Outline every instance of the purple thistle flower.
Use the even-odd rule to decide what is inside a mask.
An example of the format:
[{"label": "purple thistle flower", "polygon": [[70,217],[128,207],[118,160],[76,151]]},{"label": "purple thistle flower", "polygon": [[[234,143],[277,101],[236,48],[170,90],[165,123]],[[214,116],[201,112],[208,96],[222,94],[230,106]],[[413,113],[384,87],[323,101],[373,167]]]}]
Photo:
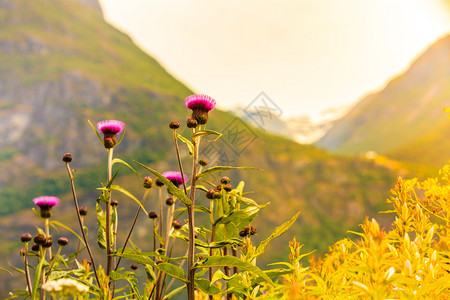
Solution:
[{"label": "purple thistle flower", "polygon": [[97,126],[99,130],[100,131],[104,134],[117,134],[123,131],[125,127],[125,125],[123,122],[116,120],[104,120],[106,121],[102,121],[98,122]]},{"label": "purple thistle flower", "polygon": [[208,120],[208,112],[214,109],[216,102],[214,99],[209,96],[205,95],[191,95],[185,99],[185,104],[187,108],[192,110],[192,118],[196,120],[200,125],[206,124]]},{"label": "purple thistle flower", "polygon": [[50,196],[42,196],[40,197],[34,198],[33,201],[40,209],[40,214],[42,218],[47,219],[45,218],[49,218],[53,215],[52,214],[51,208],[58,205],[60,199],[56,197]]},{"label": "purple thistle flower", "polygon": [[174,184],[174,185],[178,187],[182,184],[183,184],[183,181],[186,182],[188,178],[189,177],[185,174],[182,176],[180,172],[172,171],[168,171],[161,174],[165,177]]},{"label": "purple thistle flower", "polygon": [[104,138],[103,143],[104,143],[104,147],[108,149],[113,148],[117,143],[117,139],[116,135],[124,130],[125,126],[123,122],[115,120],[104,120],[106,121],[102,121],[98,122],[97,126],[99,130],[100,131],[104,134]]},{"label": "purple thistle flower", "polygon": [[216,102],[214,99],[209,96],[199,94],[201,95],[192,95],[186,98],[185,100],[185,104],[188,109],[192,109],[193,110],[197,108],[202,108],[207,110],[208,112],[214,109]]}]

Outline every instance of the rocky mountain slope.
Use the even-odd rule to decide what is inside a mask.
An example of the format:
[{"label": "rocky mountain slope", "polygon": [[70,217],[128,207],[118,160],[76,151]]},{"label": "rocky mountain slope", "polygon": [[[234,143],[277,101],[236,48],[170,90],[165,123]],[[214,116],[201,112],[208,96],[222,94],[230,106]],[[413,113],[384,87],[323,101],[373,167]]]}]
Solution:
[{"label": "rocky mountain slope", "polygon": [[[414,151],[420,148],[428,148],[427,155],[433,155],[432,143],[426,145],[427,137],[439,128],[440,134],[439,139],[445,140],[448,135],[448,130],[444,129],[448,120],[442,108],[449,105],[450,93],[450,34],[439,40],[422,53],[411,65],[407,71],[389,82],[383,89],[364,98],[340,120],[336,124],[323,138],[318,141],[317,145],[337,152],[355,154],[370,151],[391,155],[401,159],[402,153],[408,150],[411,161],[428,163],[432,159],[434,164],[439,165],[446,162],[449,158],[436,156],[422,160],[421,155],[413,155]],[[439,146],[436,153],[441,152],[450,153]],[[446,150],[450,150],[446,145]]]}]

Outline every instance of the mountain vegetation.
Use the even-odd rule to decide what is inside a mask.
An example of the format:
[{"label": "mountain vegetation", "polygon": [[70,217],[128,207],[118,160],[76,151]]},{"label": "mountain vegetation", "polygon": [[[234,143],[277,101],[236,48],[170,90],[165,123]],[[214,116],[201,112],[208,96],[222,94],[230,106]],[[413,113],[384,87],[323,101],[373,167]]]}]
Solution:
[{"label": "mountain vegetation", "polygon": [[[177,119],[183,124],[185,116],[184,98],[193,92],[169,73],[155,60],[134,45],[130,38],[104,21],[97,1],[67,0],[16,1],[0,0],[0,132],[3,140],[0,150],[0,225],[2,232],[0,254],[7,258],[20,247],[20,233],[33,230],[32,198],[43,195],[55,195],[68,202],[70,189],[61,158],[67,151],[73,154],[80,202],[93,210],[99,193],[95,189],[107,180],[102,167],[106,164],[106,158],[88,122],[94,123],[103,119],[117,119],[126,123],[125,137],[115,155],[133,164],[134,159],[161,171],[174,169],[178,166],[173,158],[173,143],[168,123]],[[287,138],[269,134],[261,127],[253,126],[226,112],[213,110],[207,127],[224,133],[215,147],[208,147],[207,141],[199,157],[207,158],[211,165],[239,165],[261,168],[262,172],[236,170],[226,173],[235,184],[244,179],[246,188],[259,203],[271,202],[260,214],[259,221],[254,224],[258,232],[255,240],[267,237],[273,228],[291,217],[292,212],[302,210],[300,219],[277,245],[270,247],[261,261],[267,260],[267,255],[284,258],[289,250],[286,241],[294,236],[307,245],[307,250],[325,251],[329,244],[347,235],[347,229],[356,227],[363,215],[374,216],[376,212],[384,209],[384,202],[396,176],[408,174],[408,168],[401,164],[392,164],[362,157],[351,157],[336,155],[309,145],[300,145]],[[418,112],[411,115],[412,123],[398,122],[398,126],[415,123],[425,133],[426,122],[437,122],[437,117],[431,113],[423,121]],[[120,222],[130,222],[135,206],[120,205],[125,212]],[[123,168],[117,178],[125,186],[132,173]],[[54,216],[74,223],[76,217],[62,210],[59,216]],[[424,100],[424,113],[437,100]],[[386,151],[401,145],[394,142],[386,143]],[[188,150],[183,148],[182,161],[188,162]],[[2,280],[1,289],[8,290],[9,280]],[[332,149],[351,147],[342,142]],[[406,98],[398,108],[406,107],[409,102]],[[357,118],[341,128],[347,129]],[[128,189],[133,192],[138,189],[131,185]],[[362,136],[359,127],[354,135]],[[442,73],[448,72],[449,68],[442,67]],[[441,91],[445,85],[440,85],[436,88]],[[0,266],[5,268],[6,261],[2,261]],[[227,99],[216,99],[219,103]],[[396,117],[389,115],[385,120]],[[407,85],[416,84],[419,79]],[[350,115],[357,115],[353,110]]]}]

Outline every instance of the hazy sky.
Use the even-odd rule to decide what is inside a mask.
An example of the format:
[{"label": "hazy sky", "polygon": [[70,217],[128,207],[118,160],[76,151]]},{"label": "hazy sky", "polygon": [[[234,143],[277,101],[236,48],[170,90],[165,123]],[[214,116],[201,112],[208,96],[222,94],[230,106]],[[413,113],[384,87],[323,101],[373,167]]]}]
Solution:
[{"label": "hazy sky", "polygon": [[248,105],[263,90],[281,109],[285,117],[303,114],[317,115],[324,109],[352,104],[366,93],[381,88],[387,80],[407,68],[408,64],[431,43],[450,31],[450,14],[438,0],[245,0],[210,1],[204,0],[101,0],[106,19],[117,27],[131,35],[135,42],[154,57],[173,74],[196,92],[211,95],[223,109],[237,104]]}]

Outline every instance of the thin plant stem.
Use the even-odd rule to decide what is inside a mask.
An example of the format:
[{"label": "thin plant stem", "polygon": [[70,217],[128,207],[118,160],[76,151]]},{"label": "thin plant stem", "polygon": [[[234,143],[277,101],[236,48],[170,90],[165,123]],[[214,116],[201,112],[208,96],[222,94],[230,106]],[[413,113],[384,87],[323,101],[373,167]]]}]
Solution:
[{"label": "thin plant stem", "polygon": [[[45,300],[45,292],[43,288],[42,287],[45,283],[46,282],[45,277],[45,268],[42,268],[41,275],[41,283],[40,296],[40,300]],[[45,254],[46,250],[41,246],[43,245],[39,245],[40,251],[40,260],[44,260],[45,258]]]},{"label": "thin plant stem", "polygon": [[165,238],[164,243],[165,241],[165,246],[164,248],[167,252],[170,235],[170,233],[172,228],[171,224],[173,220],[173,210],[175,203],[176,200],[174,196],[173,201],[174,201],[172,205],[168,206],[166,218],[166,223]]},{"label": "thin plant stem", "polygon": [[195,274],[195,269],[192,268],[194,264],[195,245],[194,224],[195,193],[196,192],[197,174],[197,165],[199,153],[199,149],[200,137],[195,137],[193,141],[194,149],[193,157],[192,178],[190,192],[190,199],[192,202],[192,204],[187,206],[188,216],[189,237],[188,238],[188,252],[187,267],[188,277],[187,290],[188,300],[195,300],[194,286]]},{"label": "thin plant stem", "polygon": [[[140,213],[141,209],[146,198],[148,194],[149,190],[150,189],[145,189],[144,194],[138,209],[135,215],[133,222],[126,239],[122,248],[121,254],[123,254],[135,226]],[[121,261],[121,257],[119,257],[118,261],[115,267],[114,271],[117,271],[119,265]]]},{"label": "thin plant stem", "polygon": [[[77,250],[76,250],[73,264],[71,269],[73,270],[76,264],[76,260],[78,256],[78,251],[80,250],[81,244],[81,240],[78,240]],[[81,225],[84,229],[84,220],[83,216],[80,215],[81,219]]]},{"label": "thin plant stem", "polygon": [[[212,243],[214,241],[215,235],[214,214],[214,200],[212,199],[210,199],[210,209],[211,213],[210,214],[211,232],[211,238],[210,243]],[[209,269],[209,279],[211,282],[213,275],[213,269],[211,266]],[[213,254],[213,250],[211,247],[210,252],[210,256],[214,255]],[[212,299],[212,298],[211,294],[209,298]]]},{"label": "thin plant stem", "polygon": [[[159,190],[159,204],[160,208],[159,221],[159,234],[162,239],[163,233],[162,235],[163,221],[163,208],[162,191],[162,187],[160,187]],[[162,248],[163,247],[160,241],[160,248]]]},{"label": "thin plant stem", "polygon": [[[50,236],[49,229],[49,218],[45,218],[45,228],[46,236],[48,237]],[[48,249],[48,261],[51,261],[52,257],[52,253],[51,248],[50,246]]]},{"label": "thin plant stem", "polygon": [[[161,295],[165,295],[165,294],[168,289],[169,288],[165,287],[166,279],[167,277],[165,273],[163,276],[163,281],[162,286],[163,290],[161,294]],[[173,250],[176,240],[176,239],[177,238],[173,237],[173,241],[171,245],[168,257],[171,258]]]},{"label": "thin plant stem", "polygon": [[[238,256],[237,248],[236,247],[232,247],[232,255],[237,258]],[[236,267],[233,267],[233,274],[238,274],[239,270],[238,272],[238,267],[234,266]]]},{"label": "thin plant stem", "polygon": [[181,174],[184,191],[186,196],[187,196],[187,190],[185,181],[183,175],[184,173],[181,161],[179,148],[178,144],[177,140],[178,141],[176,133],[176,129],[173,129],[173,135],[174,141],[177,157],[179,167]]},{"label": "thin plant stem", "polygon": [[[111,231],[110,223],[111,221],[111,200],[112,194],[110,189],[109,191],[109,197],[107,198],[106,209],[106,214],[105,212],[106,218],[105,226],[106,238],[106,255],[107,261],[106,274],[108,278],[112,268],[111,243],[110,237]],[[112,175],[112,166],[113,148],[109,148],[108,150],[107,148],[108,156],[107,179],[108,184],[111,179]]]},{"label": "thin plant stem", "polygon": [[[153,221],[153,252],[156,252],[156,233],[155,229],[157,225],[156,224],[156,219],[151,220]],[[153,261],[156,262],[156,257],[157,256],[153,257]]]},{"label": "thin plant stem", "polygon": [[[172,278],[172,279],[166,289],[166,290],[170,290],[171,287],[175,281],[175,278]],[[184,264],[186,261],[186,259],[182,260],[180,264],[180,268],[183,268]],[[187,256],[188,253],[187,250],[184,256]]]},{"label": "thin plant stem", "polygon": [[28,290],[30,297],[30,299],[33,299],[31,283],[30,275],[29,271],[28,260],[28,243],[26,243],[26,251],[25,251],[23,260],[24,264],[25,276]]},{"label": "thin plant stem", "polygon": [[49,269],[48,273],[46,277],[46,279],[47,281],[52,271],[52,269],[56,261],[57,260],[62,248],[62,246],[59,246],[59,248],[54,258],[49,267]]},{"label": "thin plant stem", "polygon": [[100,282],[97,273],[96,269],[96,265],[90,248],[86,237],[81,216],[79,212],[78,200],[77,199],[75,187],[73,174],[71,170],[68,162],[66,162],[66,167],[70,180],[71,184],[72,194],[79,224],[83,240],[87,250],[92,263],[93,270],[95,275],[98,287],[100,287]]}]

